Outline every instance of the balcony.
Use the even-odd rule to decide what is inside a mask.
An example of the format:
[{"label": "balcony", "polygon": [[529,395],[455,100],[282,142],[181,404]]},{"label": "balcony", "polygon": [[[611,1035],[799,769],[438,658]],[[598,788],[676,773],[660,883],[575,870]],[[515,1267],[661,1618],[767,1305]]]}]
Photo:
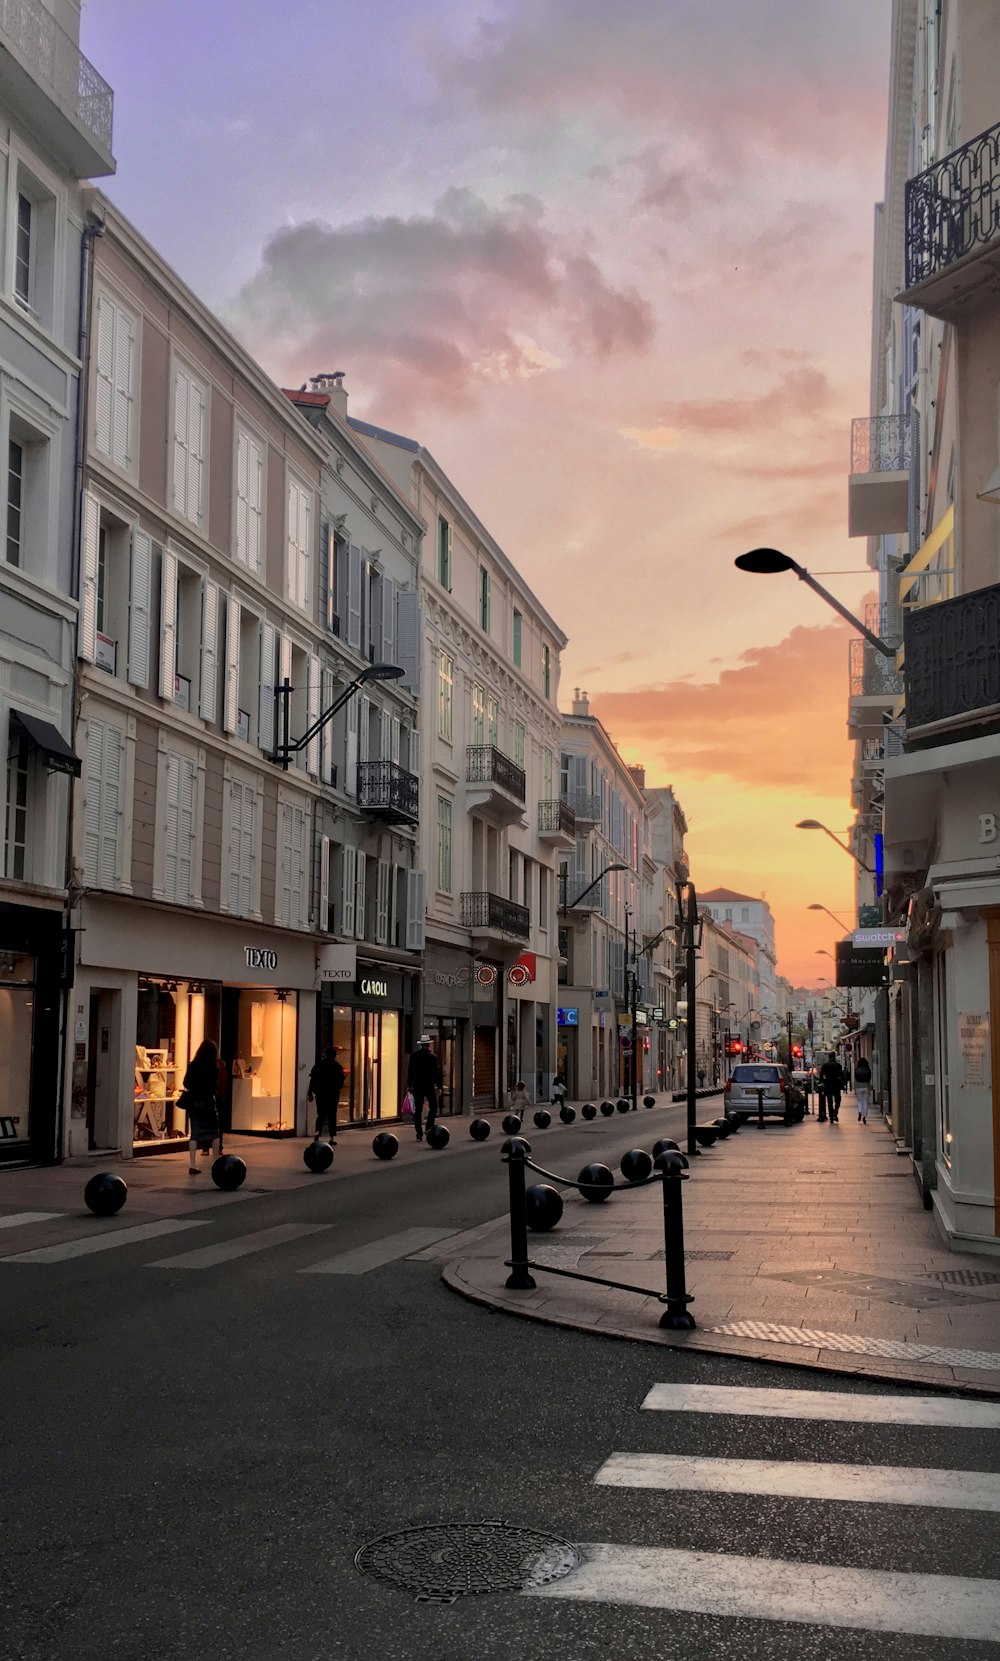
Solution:
[{"label": "balcony", "polygon": [[561,873],[559,878],[558,901],[560,911],[572,910],[580,916],[593,912],[603,912],[607,909],[608,887],[606,877],[591,887],[589,879],[571,877],[565,873]]},{"label": "balcony", "polygon": [[358,779],[357,790],[359,807],[376,817],[390,823],[416,825],[419,817],[419,779],[395,762],[366,762],[358,764]]},{"label": "balcony", "polygon": [[476,811],[500,827],[524,822],[524,806],[526,798],[526,780],[524,770],[493,745],[477,745],[467,747],[466,804],[469,811]]},{"label": "balcony", "polygon": [[523,944],[530,939],[530,915],[527,907],[488,891],[466,891],[461,894],[462,926],[470,931],[474,949],[493,950],[510,948],[511,943]]},{"label": "balcony", "polygon": [[905,197],[905,288],[897,299],[951,322],[971,301],[1000,287],[1000,122],[964,144],[907,182]]},{"label": "balcony", "polygon": [[893,660],[884,656],[865,640],[858,638],[849,642],[849,705],[848,726],[849,736],[858,739],[869,737],[882,739],[883,717],[903,692],[903,682]]},{"label": "balcony", "polygon": [[602,818],[600,794],[594,794],[576,790],[570,790],[563,794],[562,799],[572,811],[578,825],[583,824],[591,825],[600,823]]},{"label": "balcony", "polygon": [[538,801],[538,832],[539,840],[558,848],[568,849],[573,846],[576,838],[576,816],[565,800],[559,798]]},{"label": "balcony", "polygon": [[40,0],[0,0],[0,98],[47,146],[73,177],[82,179],[114,173],[116,167],[112,152],[113,92]]},{"label": "balcony", "polygon": [[908,501],[911,448],[909,418],[900,414],[854,419],[851,430],[851,468],[848,497],[848,536],[873,536],[905,532],[908,524]]},{"label": "balcony", "polygon": [[1000,583],[907,614],[905,623],[906,740],[908,749],[984,736],[1000,729]]}]

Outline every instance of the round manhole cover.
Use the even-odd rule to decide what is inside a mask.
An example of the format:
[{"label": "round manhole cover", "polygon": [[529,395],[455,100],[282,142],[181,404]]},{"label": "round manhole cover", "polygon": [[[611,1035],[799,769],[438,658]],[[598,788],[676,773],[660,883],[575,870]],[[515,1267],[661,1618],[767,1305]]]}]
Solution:
[{"label": "round manhole cover", "polygon": [[565,1577],[580,1565],[580,1552],[567,1541],[526,1528],[495,1521],[468,1524],[448,1523],[410,1528],[382,1536],[359,1549],[354,1563],[361,1571],[413,1594],[417,1600],[450,1603],[463,1596],[534,1588]]}]

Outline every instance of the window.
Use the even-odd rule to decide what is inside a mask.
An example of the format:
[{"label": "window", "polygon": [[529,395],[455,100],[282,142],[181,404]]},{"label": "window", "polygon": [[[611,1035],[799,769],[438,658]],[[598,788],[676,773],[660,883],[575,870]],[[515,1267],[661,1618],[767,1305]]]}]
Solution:
[{"label": "window", "polygon": [[439,516],[438,523],[438,580],[445,589],[450,592],[452,588],[452,527],[444,517]]},{"label": "window", "polygon": [[119,878],[125,751],[125,732],[112,722],[90,718],[87,725],[84,784],[84,873],[87,886],[108,889],[115,887]]},{"label": "window", "polygon": [[286,578],[288,599],[304,610],[310,609],[311,549],[311,501],[309,491],[293,477],[288,483],[287,514],[287,545]]},{"label": "window", "polygon": [[94,440],[96,449],[120,468],[127,470],[133,466],[133,416],[136,387],[136,326],[133,318],[105,293],[98,296],[94,392]]},{"label": "window", "polygon": [[499,739],[499,707],[498,700],[493,696],[488,696],[486,706],[486,743],[494,748],[498,747]]},{"label": "window", "polygon": [[741,921],[744,923],[748,923],[750,919],[749,908],[747,907],[741,907]]},{"label": "window", "polygon": [[517,765],[523,769],[525,764],[525,727],[523,723],[515,722],[513,730],[513,758]]},{"label": "window", "polygon": [[16,296],[30,308],[31,302],[31,266],[33,205],[29,198],[19,193],[17,199],[17,213],[14,264],[14,288]]},{"label": "window", "polygon": [[195,524],[201,524],[204,518],[203,486],[206,451],[208,394],[206,390],[185,367],[178,365],[175,370],[174,391],[173,492],[173,510]]},{"label": "window", "polygon": [[287,927],[304,929],[309,927],[310,902],[307,851],[309,822],[307,805],[300,801],[284,800],[280,805],[279,838],[279,871],[276,886],[277,896],[276,921]]},{"label": "window", "polygon": [[8,563],[19,567],[22,562],[22,495],[24,471],[24,452],[22,446],[11,439],[8,445],[6,556]]},{"label": "window", "polygon": [[8,429],[4,557],[8,563],[45,580],[55,580],[48,527],[50,521],[49,480],[50,447],[47,435],[28,423],[17,410],[11,409]]},{"label": "window", "polygon": [[229,859],[228,886],[224,896],[224,907],[231,915],[254,919],[260,916],[259,892],[260,796],[255,780],[234,775],[229,779],[228,836],[223,840]]},{"label": "window", "polygon": [[437,855],[437,887],[440,892],[448,894],[452,892],[452,830],[453,820],[451,799],[438,795],[437,804],[437,830],[438,834]]},{"label": "window", "polygon": [[482,686],[474,685],[472,689],[472,744],[476,746],[483,746],[485,742],[485,692]]},{"label": "window", "polygon": [[154,895],[171,903],[187,905],[200,904],[201,883],[198,857],[199,843],[199,766],[196,760],[185,753],[164,749],[161,756],[162,879],[159,892]]},{"label": "window", "polygon": [[547,748],[542,751],[542,798],[547,801],[552,799],[553,789],[553,752]]},{"label": "window", "polygon": [[173,549],[163,549],[161,560],[161,631],[159,693],[162,698],[213,723],[218,719],[220,604],[220,592],[216,584],[204,580],[198,571],[182,563]]},{"label": "window", "polygon": [[490,629],[491,596],[490,585],[490,574],[484,566],[480,568],[479,620],[480,626],[484,632],[489,633]]},{"label": "window", "polygon": [[522,650],[523,618],[521,612],[515,609],[513,613],[512,636],[512,656],[515,666],[520,668],[522,664]]},{"label": "window", "polygon": [[262,567],[263,540],[262,535],[264,481],[264,448],[257,438],[241,427],[237,435],[236,500],[236,558],[256,574],[260,574]]},{"label": "window", "polygon": [[543,666],[543,693],[546,699],[550,698],[551,694],[551,658],[550,647],[545,643],[542,648]]},{"label": "window", "polygon": [[66,191],[62,183],[35,159],[19,155],[17,142],[12,134],[9,167],[10,193],[6,236],[7,260],[5,287],[21,310],[50,330],[57,332],[63,323],[58,311],[62,303],[63,273],[58,269],[67,207]]},{"label": "window", "polygon": [[28,841],[27,831],[30,769],[30,749],[28,740],[23,732],[15,733],[11,731],[9,742],[6,781],[4,862],[4,876],[17,880],[24,880],[26,876]]},{"label": "window", "polygon": [[440,652],[438,660],[438,734],[441,739],[451,742],[453,734],[453,700],[454,662],[447,654]]}]

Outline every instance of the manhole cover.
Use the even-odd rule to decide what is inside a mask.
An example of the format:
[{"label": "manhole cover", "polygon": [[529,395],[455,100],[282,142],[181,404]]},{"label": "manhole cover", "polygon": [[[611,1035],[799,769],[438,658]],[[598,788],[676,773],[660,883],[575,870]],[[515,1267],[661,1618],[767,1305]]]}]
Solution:
[{"label": "manhole cover", "polygon": [[499,1521],[468,1524],[448,1523],[410,1528],[382,1536],[360,1548],[355,1557],[356,1568],[413,1594],[417,1601],[451,1603],[464,1596],[535,1588],[563,1578],[579,1567],[580,1555],[576,1547],[562,1539]]},{"label": "manhole cover", "polygon": [[960,1269],[937,1272],[929,1277],[945,1284],[974,1286],[1000,1283],[1000,1273],[967,1269]]}]

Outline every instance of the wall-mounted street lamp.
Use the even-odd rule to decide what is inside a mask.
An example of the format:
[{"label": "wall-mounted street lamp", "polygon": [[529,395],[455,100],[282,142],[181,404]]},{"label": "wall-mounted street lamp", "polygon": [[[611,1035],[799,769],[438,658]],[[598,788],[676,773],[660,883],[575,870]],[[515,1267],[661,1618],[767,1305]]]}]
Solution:
[{"label": "wall-mounted street lamp", "polygon": [[755,574],[775,574],[792,571],[884,656],[895,660],[897,649],[873,633],[805,569],[789,556],[779,550],[771,548],[757,548],[738,556],[734,562],[738,569]]},{"label": "wall-mounted street lamp", "polygon": [[627,865],[620,863],[611,863],[596,877],[569,903],[559,908],[564,911],[571,910],[581,902],[592,890],[596,888],[607,875],[614,872],[622,872],[630,869]]},{"label": "wall-mounted street lamp", "polygon": [[875,874],[873,868],[866,864],[853,850],[822,823],[813,819],[808,819],[797,823],[795,828],[806,830],[822,830],[865,871],[870,874]]},{"label": "wall-mounted street lamp", "polygon": [[846,933],[852,933],[852,926],[845,923],[822,904],[818,903],[812,903],[805,908],[814,911],[824,911]]},{"label": "wall-mounted street lamp", "polygon": [[400,666],[376,662],[367,666],[346,686],[328,709],[320,714],[303,735],[295,741],[289,738],[290,698],[294,689],[287,676],[275,690],[275,696],[280,705],[282,738],[269,758],[272,763],[281,765],[287,772],[292,755],[303,751],[364,684],[374,681],[398,680],[406,673]]}]

